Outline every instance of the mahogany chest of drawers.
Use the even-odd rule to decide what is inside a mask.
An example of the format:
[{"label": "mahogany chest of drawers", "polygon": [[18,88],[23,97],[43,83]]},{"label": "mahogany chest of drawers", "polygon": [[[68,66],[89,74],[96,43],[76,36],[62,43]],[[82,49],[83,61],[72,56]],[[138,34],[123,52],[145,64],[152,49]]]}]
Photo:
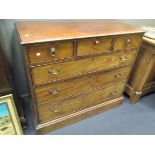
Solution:
[{"label": "mahogany chest of drawers", "polygon": [[27,72],[32,96],[32,101],[31,105],[37,130],[39,134],[42,134],[56,129],[80,120],[106,110],[117,106],[121,104],[123,100],[123,96],[122,95],[130,72],[137,54],[144,32],[140,29],[120,22],[116,20],[51,20],[49,21],[21,22],[17,23],[17,27],[21,44],[24,48]]},{"label": "mahogany chest of drawers", "polygon": [[137,56],[133,71],[132,72],[130,76],[129,80],[126,87],[126,91],[127,93],[130,97],[131,102],[134,103],[138,102],[138,101],[140,97],[149,93],[155,91],[155,40],[144,37],[141,45],[140,50]]}]

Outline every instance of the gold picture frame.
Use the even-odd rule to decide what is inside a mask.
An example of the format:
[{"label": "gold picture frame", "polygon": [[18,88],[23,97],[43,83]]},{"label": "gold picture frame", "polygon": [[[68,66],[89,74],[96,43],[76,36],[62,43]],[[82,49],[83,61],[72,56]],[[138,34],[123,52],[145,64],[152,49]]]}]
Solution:
[{"label": "gold picture frame", "polygon": [[10,95],[8,95],[0,97],[0,135],[23,135],[23,133],[19,118],[17,112],[14,101],[13,96],[11,93]]}]

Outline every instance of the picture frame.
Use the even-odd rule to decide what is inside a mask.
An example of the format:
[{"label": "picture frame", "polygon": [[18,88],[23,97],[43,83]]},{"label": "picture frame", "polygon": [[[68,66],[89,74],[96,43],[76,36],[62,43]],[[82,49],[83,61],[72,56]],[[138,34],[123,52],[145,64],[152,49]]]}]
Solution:
[{"label": "picture frame", "polygon": [[14,101],[13,96],[11,93],[10,95],[8,95],[0,97],[0,135],[23,135],[23,133],[19,118],[17,112]]}]

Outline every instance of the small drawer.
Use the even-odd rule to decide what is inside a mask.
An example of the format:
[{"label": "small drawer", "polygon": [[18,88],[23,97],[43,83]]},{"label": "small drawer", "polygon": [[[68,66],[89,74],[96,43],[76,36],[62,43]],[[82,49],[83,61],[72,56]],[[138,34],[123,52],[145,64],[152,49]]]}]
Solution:
[{"label": "small drawer", "polygon": [[93,75],[89,75],[79,78],[73,79],[68,81],[55,83],[37,88],[34,90],[37,101],[37,104],[39,104],[51,101],[51,100],[62,99],[67,96],[72,96],[73,94],[77,94],[82,93],[88,90],[92,89],[92,90],[98,87],[100,87],[108,84],[109,83],[113,83],[119,81],[117,80],[122,81],[127,79],[130,70],[130,66],[126,67],[124,67],[116,69],[115,70],[106,72],[100,73]]},{"label": "small drawer", "polygon": [[72,57],[73,53],[73,43],[69,42],[61,43],[62,42],[57,43],[59,42],[55,43],[46,43],[38,45],[36,45],[28,47],[28,58],[30,63],[40,62],[45,61],[55,60],[69,57]]},{"label": "small drawer", "polygon": [[77,54],[78,56],[87,55],[99,53],[105,52],[109,52],[111,49],[112,42],[112,38],[95,38],[91,39],[85,39],[77,41]]},{"label": "small drawer", "polygon": [[131,49],[129,48],[138,48],[141,42],[141,38],[143,37],[139,36],[125,36],[123,37],[119,37],[115,39],[114,48],[114,50]]},{"label": "small drawer", "polygon": [[72,61],[57,63],[49,65],[43,66],[32,67],[32,76],[33,82],[37,87],[37,85],[41,85],[62,80],[75,77],[78,77],[82,75],[86,75],[86,74],[103,70],[107,70],[111,68],[117,67],[125,65],[129,65],[132,63],[136,52],[134,51],[123,51],[125,52],[114,53],[110,55],[109,54],[107,55],[98,56],[90,58],[81,59]]},{"label": "small drawer", "polygon": [[109,86],[106,87],[101,89],[89,92],[87,94],[79,96],[76,96],[76,97],[61,101],[62,102],[52,102],[48,104],[38,106],[38,112],[40,123],[41,123],[67,115],[77,111],[85,109],[91,107],[109,100],[114,99],[121,96],[123,92],[125,84],[124,82],[118,82],[117,84]]}]

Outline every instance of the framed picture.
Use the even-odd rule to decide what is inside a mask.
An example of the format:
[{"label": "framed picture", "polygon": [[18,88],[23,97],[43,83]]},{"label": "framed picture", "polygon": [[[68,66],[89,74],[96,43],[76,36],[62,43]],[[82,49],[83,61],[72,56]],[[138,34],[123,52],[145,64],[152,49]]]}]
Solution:
[{"label": "framed picture", "polygon": [[23,133],[20,122],[16,109],[12,94],[9,95],[0,97],[0,135],[22,135]]}]

